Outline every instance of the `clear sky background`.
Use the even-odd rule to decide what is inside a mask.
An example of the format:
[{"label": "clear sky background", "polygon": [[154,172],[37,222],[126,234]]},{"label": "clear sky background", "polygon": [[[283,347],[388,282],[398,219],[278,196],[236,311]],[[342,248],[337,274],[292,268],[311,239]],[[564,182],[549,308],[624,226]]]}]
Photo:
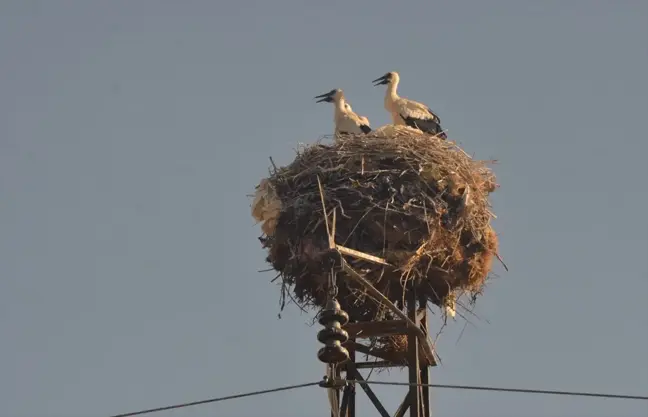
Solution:
[{"label": "clear sky background", "polygon": [[[314,103],[312,96],[343,87],[354,108],[378,127],[389,121],[383,106],[384,87],[373,88],[370,81],[393,69],[401,73],[401,94],[428,103],[440,115],[450,136],[478,158],[496,158],[500,189],[492,196],[503,257],[510,269],[489,285],[461,338],[462,319],[447,327],[438,349],[444,364],[431,372],[432,382],[642,394],[648,394],[648,178],[646,121],[648,117],[648,1],[561,0],[417,1],[125,1],[1,0],[0,17],[0,417],[98,417],[167,404],[318,380],[325,371],[317,356],[316,328],[293,305],[277,320],[279,289],[269,282],[273,274],[256,272],[267,267],[246,196],[267,172],[269,155],[282,165],[292,161],[294,146],[332,132],[332,106]],[[486,417],[647,416],[647,402],[437,390],[433,392],[435,416]],[[325,391],[316,387],[156,414],[161,417],[245,416],[304,417],[328,415]],[[401,387],[375,388],[393,413],[406,390]],[[359,417],[377,415],[361,394]],[[404,381],[405,375],[395,371],[381,378]],[[441,324],[435,315],[432,330]]]}]

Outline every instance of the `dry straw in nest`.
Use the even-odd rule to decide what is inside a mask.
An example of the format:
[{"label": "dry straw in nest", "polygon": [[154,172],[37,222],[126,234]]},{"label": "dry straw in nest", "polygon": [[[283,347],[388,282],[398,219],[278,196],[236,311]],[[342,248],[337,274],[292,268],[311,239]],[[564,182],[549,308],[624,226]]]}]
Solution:
[{"label": "dry straw in nest", "polygon": [[[329,220],[336,212],[335,243],[381,259],[383,264],[352,256],[344,256],[348,263],[392,302],[403,309],[407,290],[414,287],[422,307],[428,301],[441,306],[457,292],[480,293],[491,268],[493,256],[497,254],[497,238],[490,224],[491,214],[487,196],[497,188],[495,178],[485,162],[474,160],[455,144],[412,129],[393,127],[365,135],[338,137],[332,145],[316,144],[303,147],[290,165],[276,169],[258,185],[252,213],[262,224],[264,235],[260,238],[268,253],[267,260],[280,275],[292,298],[303,308],[325,306],[330,270],[326,263],[329,244],[322,204],[324,200]],[[338,299],[353,321],[390,319],[390,311],[342,272],[337,272]],[[319,179],[323,192],[320,196]]]}]

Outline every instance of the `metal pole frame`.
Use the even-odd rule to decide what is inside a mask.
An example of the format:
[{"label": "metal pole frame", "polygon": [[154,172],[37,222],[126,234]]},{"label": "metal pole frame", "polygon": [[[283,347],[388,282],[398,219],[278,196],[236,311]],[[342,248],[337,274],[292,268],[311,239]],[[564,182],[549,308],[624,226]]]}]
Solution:
[{"label": "metal pole frame", "polygon": [[[408,340],[408,349],[405,356],[407,363],[408,372],[409,390],[393,417],[403,417],[409,409],[409,417],[431,417],[429,387],[421,387],[420,384],[429,384],[429,366],[436,366],[436,363],[430,364],[421,359],[422,351],[420,340],[416,332],[403,326],[403,334],[407,334]],[[356,362],[356,354],[360,348],[365,353],[373,356],[370,350],[364,345],[358,344],[355,337],[350,339],[346,344],[351,359],[337,367],[340,371],[345,373],[345,379],[350,380],[364,381],[364,377],[360,374],[359,369],[392,367],[404,366],[403,362],[393,362],[392,358],[377,354],[377,358],[384,360],[373,362]],[[360,386],[375,407],[381,417],[392,417],[368,384],[349,384],[343,388],[340,409],[340,417],[356,417],[356,387]],[[409,290],[407,302],[407,314],[417,327],[427,333],[427,309],[423,305],[421,310],[417,309],[417,299],[415,291]],[[378,322],[372,322],[371,324],[367,323],[367,328],[372,328],[372,335],[377,335],[376,327]],[[392,323],[386,324],[390,327],[385,334],[395,334]],[[354,323],[350,327],[357,327],[362,324]]]}]

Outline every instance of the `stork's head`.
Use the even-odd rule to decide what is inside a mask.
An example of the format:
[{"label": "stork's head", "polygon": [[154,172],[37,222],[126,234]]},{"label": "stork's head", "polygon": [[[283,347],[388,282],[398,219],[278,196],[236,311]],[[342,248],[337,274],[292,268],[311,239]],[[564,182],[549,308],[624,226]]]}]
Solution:
[{"label": "stork's head", "polygon": [[392,72],[387,73],[381,77],[374,80],[371,82],[376,86],[389,84],[393,82],[397,82],[399,80],[399,76],[397,72]]},{"label": "stork's head", "polygon": [[327,102],[331,103],[335,101],[340,98],[343,94],[343,91],[340,89],[333,89],[327,93],[320,95],[316,96],[315,99],[320,99],[315,102]]}]

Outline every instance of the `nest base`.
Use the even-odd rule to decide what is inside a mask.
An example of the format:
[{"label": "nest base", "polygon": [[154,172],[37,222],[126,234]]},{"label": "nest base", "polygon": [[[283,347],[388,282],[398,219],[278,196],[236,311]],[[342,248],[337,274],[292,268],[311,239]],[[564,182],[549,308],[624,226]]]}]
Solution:
[{"label": "nest base", "polygon": [[[331,278],[330,240],[344,246],[346,262],[402,312],[414,305],[424,307],[429,303],[437,305],[447,314],[454,314],[456,299],[466,294],[474,299],[481,293],[497,252],[497,237],[490,224],[491,212],[487,196],[497,188],[494,175],[487,167],[488,162],[474,160],[455,144],[421,132],[393,129],[393,131],[357,136],[338,137],[331,145],[316,144],[304,147],[290,165],[276,169],[258,186],[252,214],[261,223],[264,234],[260,239],[268,253],[267,260],[282,278],[282,297],[289,297],[304,309],[325,307]],[[345,271],[337,273],[338,300],[353,322],[394,320],[396,315]],[[334,213],[338,216],[330,236],[326,219],[331,219]],[[379,346],[385,339],[376,335],[371,342]],[[385,336],[396,346],[396,336]],[[412,301],[409,296],[413,291],[418,295]],[[350,252],[365,254],[363,259]]]}]

